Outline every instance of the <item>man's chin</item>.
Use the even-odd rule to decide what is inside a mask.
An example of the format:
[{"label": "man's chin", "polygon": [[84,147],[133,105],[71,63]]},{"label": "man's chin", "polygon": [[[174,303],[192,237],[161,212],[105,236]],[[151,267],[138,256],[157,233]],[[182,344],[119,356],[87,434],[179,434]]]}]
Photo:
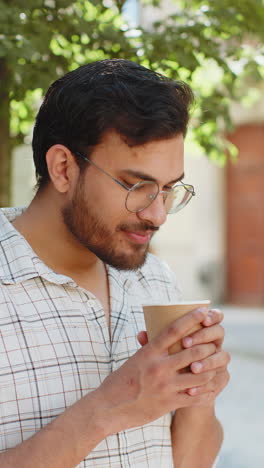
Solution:
[{"label": "man's chin", "polygon": [[145,249],[144,252],[139,253],[139,252],[128,255],[129,254],[122,254],[122,253],[108,256],[104,260],[101,256],[101,260],[113,267],[117,269],[117,270],[121,270],[134,271],[143,266],[146,261],[147,256],[148,252],[148,249]]},{"label": "man's chin", "polygon": [[136,270],[144,265],[145,261],[146,261],[149,245],[127,245],[123,245],[118,248],[114,247],[109,241],[107,246],[105,245],[93,245],[86,243],[82,242],[84,246],[92,252],[102,261],[118,270]]},{"label": "man's chin", "polygon": [[118,270],[134,271],[138,269],[143,266],[146,261],[147,253],[147,251],[144,255],[137,259],[133,258],[134,259],[128,259],[124,258],[113,261],[109,264]]}]

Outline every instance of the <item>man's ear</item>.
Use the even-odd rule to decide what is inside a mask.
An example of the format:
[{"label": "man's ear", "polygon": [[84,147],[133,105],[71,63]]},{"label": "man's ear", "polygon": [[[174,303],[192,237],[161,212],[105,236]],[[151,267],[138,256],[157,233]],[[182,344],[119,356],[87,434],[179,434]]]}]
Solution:
[{"label": "man's ear", "polygon": [[49,148],[46,154],[46,158],[47,166],[50,178],[56,190],[61,193],[65,193],[69,191],[74,184],[79,174],[79,168],[75,161],[74,157],[70,150],[65,146],[60,144],[56,144]]}]

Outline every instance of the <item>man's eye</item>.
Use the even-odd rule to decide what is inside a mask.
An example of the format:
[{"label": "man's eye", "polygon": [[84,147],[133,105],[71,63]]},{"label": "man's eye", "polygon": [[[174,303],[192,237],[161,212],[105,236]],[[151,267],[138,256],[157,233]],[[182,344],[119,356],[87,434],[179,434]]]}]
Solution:
[{"label": "man's eye", "polygon": [[124,180],[123,182],[126,186],[130,188],[134,186],[136,184],[132,184]]}]

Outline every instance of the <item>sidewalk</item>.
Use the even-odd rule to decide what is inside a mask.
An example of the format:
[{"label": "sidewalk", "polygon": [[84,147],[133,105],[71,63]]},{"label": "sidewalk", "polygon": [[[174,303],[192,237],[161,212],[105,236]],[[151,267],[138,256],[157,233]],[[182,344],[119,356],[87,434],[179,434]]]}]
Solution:
[{"label": "sidewalk", "polygon": [[217,468],[264,468],[264,462],[264,336],[264,309],[248,309],[222,305],[221,309],[225,312],[225,327],[226,331],[225,348],[231,353],[232,359],[229,368],[231,379],[229,385],[218,398],[217,407],[217,415],[223,425],[225,433],[225,438]]}]

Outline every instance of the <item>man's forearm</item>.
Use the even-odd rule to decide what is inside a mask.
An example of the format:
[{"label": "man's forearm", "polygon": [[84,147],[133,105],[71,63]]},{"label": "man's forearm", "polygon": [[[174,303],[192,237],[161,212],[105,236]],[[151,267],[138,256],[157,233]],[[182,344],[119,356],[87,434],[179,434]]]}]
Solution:
[{"label": "man's forearm", "polygon": [[214,407],[203,408],[184,408],[177,410],[174,416],[171,429],[173,454],[174,464],[175,468],[212,468],[214,462],[221,447],[223,439],[223,431],[221,425],[215,416]]},{"label": "man's forearm", "polygon": [[97,444],[107,436],[107,414],[104,415],[102,402],[98,399],[96,391],[83,398],[46,426],[29,439],[15,447],[1,454],[0,455],[0,468],[72,468],[78,465],[92,450]]}]

